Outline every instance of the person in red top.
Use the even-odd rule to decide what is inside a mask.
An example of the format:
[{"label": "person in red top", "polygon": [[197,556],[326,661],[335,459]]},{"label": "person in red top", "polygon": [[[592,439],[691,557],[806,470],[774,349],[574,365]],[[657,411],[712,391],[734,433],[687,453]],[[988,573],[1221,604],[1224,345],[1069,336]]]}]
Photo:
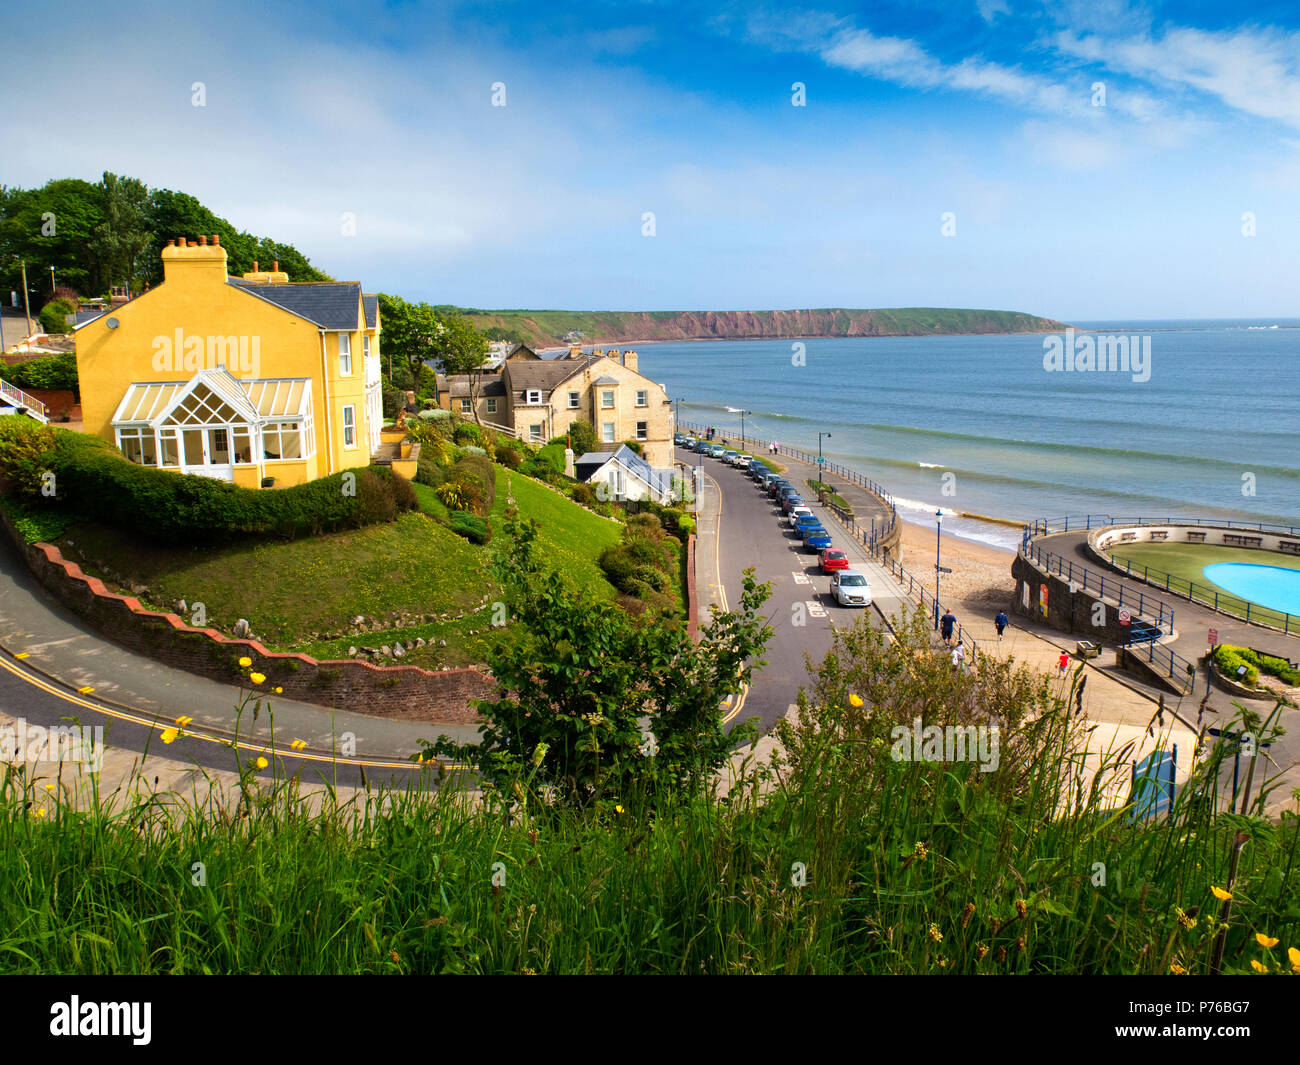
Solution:
[{"label": "person in red top", "polygon": [[1059,658],[1058,664],[1058,668],[1061,676],[1064,676],[1068,669],[1070,658],[1067,652],[1062,652]]}]

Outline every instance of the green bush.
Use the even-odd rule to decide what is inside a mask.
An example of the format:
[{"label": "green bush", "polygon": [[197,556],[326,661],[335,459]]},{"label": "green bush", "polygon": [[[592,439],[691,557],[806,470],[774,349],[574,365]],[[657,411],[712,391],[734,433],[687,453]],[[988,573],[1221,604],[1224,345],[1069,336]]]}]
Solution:
[{"label": "green bush", "polygon": [[456,424],[454,432],[454,442],[459,445],[474,445],[482,447],[484,443],[483,433],[478,425],[474,423],[461,421]]},{"label": "green bush", "polygon": [[695,519],[689,515],[682,515],[678,520],[678,532],[683,537],[694,533],[697,527]]},{"label": "green bush", "polygon": [[577,456],[600,450],[600,446],[594,426],[589,422],[582,419],[575,419],[569,426],[567,434],[555,437],[547,444],[558,444],[562,453],[567,441]]},{"label": "green bush", "polygon": [[24,496],[38,497],[42,486],[41,474],[50,468],[49,456],[53,451],[57,437],[54,430],[27,417],[8,416],[0,418],[0,477],[5,483],[4,487]]},{"label": "green bush", "polygon": [[71,330],[66,320],[67,316],[73,314],[75,309],[71,303],[62,299],[56,299],[49,302],[42,308],[38,315],[43,331],[50,334],[65,334]]},{"label": "green bush", "polygon": [[406,405],[406,393],[383,380],[382,385],[382,394],[383,415],[387,418],[394,418]]},{"label": "green bush", "polygon": [[[1245,649],[1220,644],[1215,650],[1213,660],[1220,673],[1230,679],[1251,687],[1257,686],[1258,680],[1258,668],[1246,660],[1240,652]],[[1244,677],[1238,677],[1237,670],[1244,665],[1247,671]]]},{"label": "green bush", "polygon": [[1228,645],[1220,645],[1219,650],[1225,650],[1234,655],[1243,662],[1257,671],[1276,677],[1289,686],[1300,686],[1300,671],[1291,666],[1288,660],[1256,651],[1250,648]]},{"label": "green bush", "polygon": [[485,519],[476,515],[460,510],[452,512],[450,519],[450,528],[455,532],[475,544],[484,544],[488,542],[491,536],[490,527]]},{"label": "green bush", "polygon": [[6,381],[23,390],[37,389],[67,390],[79,395],[78,373],[75,351],[53,355],[45,356],[3,368],[2,375]]},{"label": "green bush", "polygon": [[499,463],[509,469],[514,470],[518,469],[520,466],[522,455],[519,450],[511,448],[498,446],[496,453],[496,458]]},{"label": "green bush", "polygon": [[673,609],[677,601],[675,589],[679,574],[680,549],[676,540],[667,536],[658,517],[647,512],[630,516],[625,524],[621,543],[604,548],[597,562],[612,585],[625,595],[642,602],[647,608],[660,613]]},{"label": "green bush", "polygon": [[487,450],[483,447],[482,447],[476,445],[468,444],[462,446],[462,451],[468,455],[472,455],[487,456]]},{"label": "green bush", "polygon": [[494,466],[485,455],[470,453],[467,447],[466,452],[448,471],[446,479],[473,484],[481,501],[484,513],[490,510],[495,500],[496,484],[496,476]]},{"label": "green bush", "polygon": [[246,489],[223,481],[132,464],[115,448],[98,437],[55,429],[55,446],[43,457],[55,476],[55,493],[49,505],[168,544],[212,542],[244,535],[295,537],[386,521],[416,505],[411,485],[386,467],[366,467],[346,471],[281,490]]},{"label": "green bush", "polygon": [[571,497],[575,502],[585,506],[592,506],[596,501],[597,497],[594,489],[589,483],[583,482],[579,482],[572,485]]}]

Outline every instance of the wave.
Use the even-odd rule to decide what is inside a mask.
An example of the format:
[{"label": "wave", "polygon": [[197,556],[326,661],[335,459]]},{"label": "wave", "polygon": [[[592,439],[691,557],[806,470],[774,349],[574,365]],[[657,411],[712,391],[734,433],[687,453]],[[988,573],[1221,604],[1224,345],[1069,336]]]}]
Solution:
[{"label": "wave", "polygon": [[945,468],[943,464],[927,463],[923,461],[919,461],[918,466],[925,468],[940,469]]}]

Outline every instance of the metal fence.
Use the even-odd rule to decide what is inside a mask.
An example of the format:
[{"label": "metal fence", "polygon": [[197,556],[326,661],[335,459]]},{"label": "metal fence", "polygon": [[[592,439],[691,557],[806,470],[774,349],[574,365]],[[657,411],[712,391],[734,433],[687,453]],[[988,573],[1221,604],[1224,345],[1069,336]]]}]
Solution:
[{"label": "metal fence", "polygon": [[1122,608],[1126,607],[1149,620],[1166,632],[1172,631],[1174,626],[1174,610],[1157,598],[1127,588],[1124,580],[1089,568],[1083,564],[1045,550],[1034,540],[1022,544],[1021,553],[1041,568],[1102,597],[1114,600]]},{"label": "metal fence", "polygon": [[1025,538],[1051,533],[1087,530],[1114,525],[1191,525],[1230,528],[1300,536],[1300,527],[1260,522],[1248,522],[1223,519],[1178,517],[1143,517],[1131,518],[1108,515],[1080,515],[1049,519],[1039,519],[1025,525]]}]

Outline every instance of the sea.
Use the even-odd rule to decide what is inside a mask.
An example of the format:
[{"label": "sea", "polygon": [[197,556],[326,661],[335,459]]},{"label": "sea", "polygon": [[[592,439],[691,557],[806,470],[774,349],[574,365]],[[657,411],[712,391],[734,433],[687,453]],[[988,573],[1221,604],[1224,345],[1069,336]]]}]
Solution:
[{"label": "sea", "polygon": [[[816,451],[820,432],[825,457],[856,468],[892,492],[902,519],[932,526],[936,507],[946,511],[945,533],[1011,550],[1021,539],[1016,529],[958,516],[963,512],[1018,521],[1095,513],[1133,519],[1193,516],[1300,525],[1300,319],[1077,322],[1073,333],[1047,334],[638,343],[640,372],[665,385],[682,421],[713,426],[729,439],[739,439],[743,409],[746,435]],[[1127,337],[1132,356],[1124,369],[1114,347],[1101,344],[1100,337]],[[1087,360],[1087,335],[1101,355]]]}]

